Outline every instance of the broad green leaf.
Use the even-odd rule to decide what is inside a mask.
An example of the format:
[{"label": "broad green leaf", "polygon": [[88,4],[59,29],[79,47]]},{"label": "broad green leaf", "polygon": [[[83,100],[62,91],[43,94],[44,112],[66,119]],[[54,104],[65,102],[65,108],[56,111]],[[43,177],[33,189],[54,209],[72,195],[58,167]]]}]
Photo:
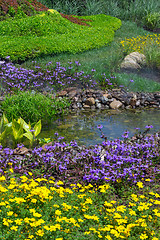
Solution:
[{"label": "broad green leaf", "polygon": [[35,125],[33,129],[35,130],[34,133],[35,138],[41,131],[42,125],[41,124],[41,120],[39,120]]},{"label": "broad green leaf", "polygon": [[4,113],[3,112],[3,116],[2,116],[4,124],[8,124],[9,122]]},{"label": "broad green leaf", "polygon": [[6,128],[1,134],[0,132],[0,143],[5,140],[6,136],[7,136],[6,132]]},{"label": "broad green leaf", "polygon": [[23,136],[25,136],[28,140],[29,138],[29,140],[32,144],[33,138],[33,136],[31,132],[29,131],[23,134]]},{"label": "broad green leaf", "polygon": [[21,118],[18,119],[18,120],[21,125],[22,125],[23,129],[27,132],[31,129],[29,125],[30,124],[28,124]]},{"label": "broad green leaf", "polygon": [[20,124],[15,120],[13,120],[12,125],[13,136],[15,140],[18,140],[22,138],[23,136],[23,127],[20,125],[22,124]]}]

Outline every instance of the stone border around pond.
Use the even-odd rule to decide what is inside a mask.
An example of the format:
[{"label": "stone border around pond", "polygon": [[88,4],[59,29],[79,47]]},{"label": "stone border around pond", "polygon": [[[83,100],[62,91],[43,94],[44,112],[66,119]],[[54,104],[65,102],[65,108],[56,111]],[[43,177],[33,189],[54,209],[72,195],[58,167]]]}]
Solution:
[{"label": "stone border around pond", "polygon": [[[55,95],[53,95],[53,98],[58,97],[56,98],[63,99],[63,97],[65,97],[69,98],[71,100],[71,104],[69,108],[71,110],[75,111],[80,109],[81,110],[110,109],[135,109],[152,108],[156,108],[160,109],[160,92],[149,93],[141,92],[142,93],[136,92],[128,92],[122,89],[103,90],[99,90],[87,89],[85,90],[79,89],[75,87],[71,87],[69,88],[64,89],[66,90],[62,90]],[[0,97],[0,102],[4,100],[4,97]],[[0,116],[2,116],[2,111],[0,108]]]},{"label": "stone border around pond", "polygon": [[71,101],[70,109],[75,110],[82,109],[80,110],[85,110],[89,109],[93,110],[98,109],[117,109],[121,108],[122,109],[151,108],[160,108],[160,92],[149,93],[141,92],[143,93],[135,92],[126,92],[126,91],[122,89],[117,89],[107,90],[105,91],[101,90],[85,89],[87,90],[78,89],[75,87],[70,87],[57,93],[56,97],[62,98],[64,97],[68,97]]}]

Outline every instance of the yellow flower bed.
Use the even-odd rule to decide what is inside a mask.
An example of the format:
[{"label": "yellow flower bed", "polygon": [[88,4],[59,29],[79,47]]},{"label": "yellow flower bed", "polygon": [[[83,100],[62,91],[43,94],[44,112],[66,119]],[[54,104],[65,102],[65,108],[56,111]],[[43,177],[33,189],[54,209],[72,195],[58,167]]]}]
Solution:
[{"label": "yellow flower bed", "polygon": [[151,34],[153,35],[148,35],[135,37],[126,39],[120,42],[122,44],[124,51],[126,51],[128,53],[133,52],[135,51],[140,53],[144,53],[144,50],[146,46],[151,45],[157,45],[157,47],[160,47],[160,34]]},{"label": "yellow flower bed", "polygon": [[[159,240],[159,232],[158,228],[160,223],[160,195],[157,193],[144,191],[144,194],[131,194],[125,203],[114,200],[113,188],[108,184],[104,184],[100,186],[89,184],[86,186],[71,184],[70,187],[65,187],[62,181],[57,182],[52,178],[48,180],[44,178],[30,179],[25,176],[20,177],[19,179],[12,177],[7,181],[3,175],[0,179],[1,182],[0,187],[0,233],[1,239],[23,239],[27,240],[32,239],[54,239],[56,240],[75,239],[100,239],[114,240],[115,239],[136,239]],[[137,182],[137,190],[143,191],[143,183]]]}]

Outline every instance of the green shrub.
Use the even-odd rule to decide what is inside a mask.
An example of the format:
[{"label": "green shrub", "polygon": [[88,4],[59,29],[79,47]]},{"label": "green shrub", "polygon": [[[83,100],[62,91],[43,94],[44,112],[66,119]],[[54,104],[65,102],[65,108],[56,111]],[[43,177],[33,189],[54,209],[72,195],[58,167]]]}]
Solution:
[{"label": "green shrub", "polygon": [[152,30],[157,29],[155,28],[160,28],[160,12],[155,12],[157,13],[151,13],[147,15],[144,19],[144,24],[147,29]]},{"label": "green shrub", "polygon": [[57,99],[50,99],[52,98],[39,93],[23,92],[19,92],[17,95],[7,96],[3,102],[2,101],[1,108],[4,113],[9,121],[12,121],[12,119],[16,119],[16,120],[20,117],[24,119],[27,122],[36,123],[40,118],[44,124],[48,122],[56,115],[64,112],[66,108],[70,105],[69,101],[66,99],[61,100]]},{"label": "green shrub", "polygon": [[114,35],[114,31],[121,27],[121,22],[119,19],[109,16],[103,14],[91,16],[86,16],[82,18],[93,20],[89,24],[93,27],[84,26],[73,23],[68,20],[64,18],[59,14],[55,13],[46,13],[44,12],[38,15],[14,20],[7,20],[0,23],[0,57],[4,58],[9,55],[12,61],[24,61],[30,58],[46,55],[53,55],[58,54],[63,52],[74,53],[80,52],[95,48],[98,48],[106,45],[113,41]]}]

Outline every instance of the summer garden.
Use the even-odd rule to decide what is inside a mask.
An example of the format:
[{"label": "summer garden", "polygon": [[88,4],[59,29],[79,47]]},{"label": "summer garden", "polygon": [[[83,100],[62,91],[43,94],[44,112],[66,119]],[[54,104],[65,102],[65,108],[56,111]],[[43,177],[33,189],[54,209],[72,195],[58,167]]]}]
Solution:
[{"label": "summer garden", "polygon": [[0,0],[0,6],[0,169],[0,239],[9,240],[49,239],[60,240],[106,239],[111,240],[119,239],[130,240],[144,239],[151,240],[160,240],[160,187],[159,183],[160,171],[160,132],[150,133],[151,125],[146,125],[144,131],[138,131],[133,137],[129,137],[127,131],[122,135],[122,139],[109,140],[104,134],[102,125],[97,126],[103,143],[90,146],[83,146],[77,143],[75,139],[68,141],[57,132],[52,137],[38,138],[44,125],[48,125],[58,117],[68,114],[71,101],[68,97],[57,98],[57,92],[76,85],[83,90],[87,89],[112,90],[116,88],[122,88],[126,91],[147,92],[160,92],[160,81],[156,81],[131,73],[120,72],[120,64],[126,55],[136,51],[142,53],[146,56],[146,68],[159,73],[160,69],[160,4],[158,0],[110,0],[82,0],[55,1],[51,0]]}]

